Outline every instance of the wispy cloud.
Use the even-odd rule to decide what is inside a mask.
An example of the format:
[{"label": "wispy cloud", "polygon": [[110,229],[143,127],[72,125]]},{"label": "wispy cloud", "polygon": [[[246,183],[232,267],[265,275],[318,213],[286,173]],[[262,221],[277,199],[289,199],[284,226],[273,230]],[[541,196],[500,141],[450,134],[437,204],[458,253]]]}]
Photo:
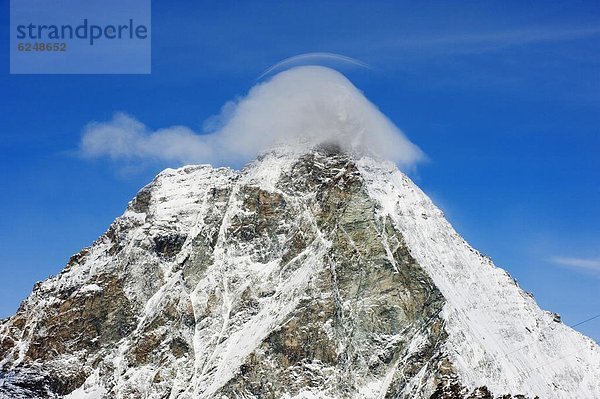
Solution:
[{"label": "wispy cloud", "polygon": [[378,40],[378,48],[382,50],[395,50],[417,52],[421,55],[475,54],[498,51],[513,47],[547,43],[555,43],[596,37],[600,35],[600,28],[596,26],[588,27],[529,27],[498,30],[463,32],[459,33],[451,32],[434,36],[410,36],[388,40]]},{"label": "wispy cloud", "polygon": [[[421,89],[459,89],[494,90],[498,93],[510,92],[522,95],[537,96],[541,89],[551,91],[562,90],[561,100],[592,101],[597,102],[597,91],[590,86],[581,83],[585,76],[592,76],[599,62],[598,52],[594,50],[600,37],[600,25],[566,26],[548,25],[544,26],[488,27],[470,28],[466,25],[457,24],[460,28],[423,32],[408,31],[391,34],[385,32],[380,34],[357,39],[344,51],[352,54],[368,62],[378,70],[400,72],[406,75],[405,81]],[[581,84],[581,90],[564,90],[565,86],[570,87]],[[577,70],[580,75],[569,75]],[[543,78],[552,75],[551,79]]]},{"label": "wispy cloud", "polygon": [[137,161],[155,160],[181,164],[206,162],[230,165],[251,160],[259,153],[275,145],[286,144],[300,151],[323,142],[336,142],[348,151],[373,154],[393,161],[402,166],[411,166],[424,158],[423,153],[345,77],[332,69],[321,67],[298,67],[280,73],[271,79],[252,88],[246,97],[225,105],[220,115],[209,120],[206,131],[198,133],[184,126],[175,126],[153,131],[133,117],[122,113],[115,115],[111,121],[90,123],[84,130],[80,146],[80,153],[87,157],[108,157],[114,160]]},{"label": "wispy cloud", "polygon": [[268,75],[277,72],[296,66],[305,65],[326,65],[330,63],[355,66],[366,69],[372,69],[371,66],[359,60],[346,56],[338,54],[325,52],[314,52],[297,55],[287,58],[270,67],[261,74],[257,80],[259,80]]},{"label": "wispy cloud", "polygon": [[558,265],[581,271],[590,272],[600,277],[600,258],[587,258],[567,257],[555,256],[548,259],[551,262]]},{"label": "wispy cloud", "polygon": [[600,35],[600,28],[596,27],[578,28],[566,28],[545,27],[541,28],[521,28],[483,32],[469,32],[457,34],[448,34],[440,36],[436,36],[412,38],[401,39],[393,42],[388,42],[388,44],[400,47],[444,47],[470,49],[491,49],[548,42],[552,42],[567,41],[591,37]]}]

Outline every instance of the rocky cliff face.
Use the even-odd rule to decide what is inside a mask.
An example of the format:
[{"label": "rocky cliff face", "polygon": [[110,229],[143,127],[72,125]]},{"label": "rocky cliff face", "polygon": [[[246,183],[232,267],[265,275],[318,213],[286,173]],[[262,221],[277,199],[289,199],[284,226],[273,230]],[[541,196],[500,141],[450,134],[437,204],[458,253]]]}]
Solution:
[{"label": "rocky cliff face", "polygon": [[334,398],[493,398],[497,397],[600,398],[600,350],[595,343],[552,319],[504,272],[464,242],[425,195],[391,164],[348,156],[334,146],[324,146],[300,156],[281,150],[268,153],[240,172],[195,165],[163,172],[139,193],[126,210],[92,246],[73,256],[61,274],[37,284],[14,316],[2,322],[0,329],[0,397],[15,398]]}]

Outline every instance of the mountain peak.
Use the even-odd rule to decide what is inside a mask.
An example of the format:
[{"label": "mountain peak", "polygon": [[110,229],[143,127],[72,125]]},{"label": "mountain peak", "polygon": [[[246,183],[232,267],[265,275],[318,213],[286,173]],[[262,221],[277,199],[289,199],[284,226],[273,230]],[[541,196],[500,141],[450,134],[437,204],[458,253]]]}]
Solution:
[{"label": "mountain peak", "polygon": [[61,273],[37,285],[14,316],[0,324],[0,397],[148,397],[195,398],[231,397],[358,398],[489,398],[505,395],[551,398],[593,397],[600,389],[600,350],[597,345],[541,310],[531,296],[522,291],[510,276],[463,240],[424,193],[391,163],[356,154],[328,141],[301,153],[294,147],[278,147],[239,171],[202,165],[165,170],[131,201],[128,208],[92,246],[75,255]]}]

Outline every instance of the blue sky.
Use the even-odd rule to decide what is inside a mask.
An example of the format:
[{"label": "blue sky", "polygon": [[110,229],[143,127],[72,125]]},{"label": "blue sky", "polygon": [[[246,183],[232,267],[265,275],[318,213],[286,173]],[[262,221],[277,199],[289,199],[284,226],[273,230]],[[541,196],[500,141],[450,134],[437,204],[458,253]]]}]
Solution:
[{"label": "blue sky", "polygon": [[[1,53],[0,96],[1,171],[0,220],[0,318],[12,314],[34,283],[60,271],[71,254],[92,243],[124,209],[129,199],[163,167],[178,166],[168,162],[116,163],[106,159],[86,160],[76,154],[84,127],[91,121],[107,121],[117,112],[126,112],[153,129],[182,124],[200,132],[206,119],[219,112],[224,103],[246,93],[263,71],[284,58],[308,52],[331,52],[353,57],[373,66],[373,70],[345,67],[341,71],[430,157],[410,175],[444,211],[455,227],[474,247],[491,256],[497,265],[509,271],[543,308],[560,313],[566,323],[573,324],[600,313],[600,126],[600,3],[596,2],[392,2],[265,2],[260,5],[219,2],[218,6],[194,2],[154,2],[152,12],[152,75],[8,75],[8,1],[2,0],[0,39],[5,50]],[[581,331],[600,341],[600,318],[577,327]]]}]

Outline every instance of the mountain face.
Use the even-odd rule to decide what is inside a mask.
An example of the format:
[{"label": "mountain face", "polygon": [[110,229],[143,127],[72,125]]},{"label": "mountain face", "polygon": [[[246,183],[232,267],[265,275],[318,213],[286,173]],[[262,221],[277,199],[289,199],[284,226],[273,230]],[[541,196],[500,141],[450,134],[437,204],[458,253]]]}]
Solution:
[{"label": "mountain face", "polygon": [[353,157],[330,145],[300,155],[281,149],[266,154],[241,171],[200,165],[166,170],[136,195],[126,210],[92,246],[73,256],[60,274],[37,284],[14,316],[0,323],[0,398],[412,398],[600,398],[600,349],[594,342],[566,326],[554,314],[542,311],[508,274],[468,245],[453,229],[424,193],[393,165],[366,157]]}]

